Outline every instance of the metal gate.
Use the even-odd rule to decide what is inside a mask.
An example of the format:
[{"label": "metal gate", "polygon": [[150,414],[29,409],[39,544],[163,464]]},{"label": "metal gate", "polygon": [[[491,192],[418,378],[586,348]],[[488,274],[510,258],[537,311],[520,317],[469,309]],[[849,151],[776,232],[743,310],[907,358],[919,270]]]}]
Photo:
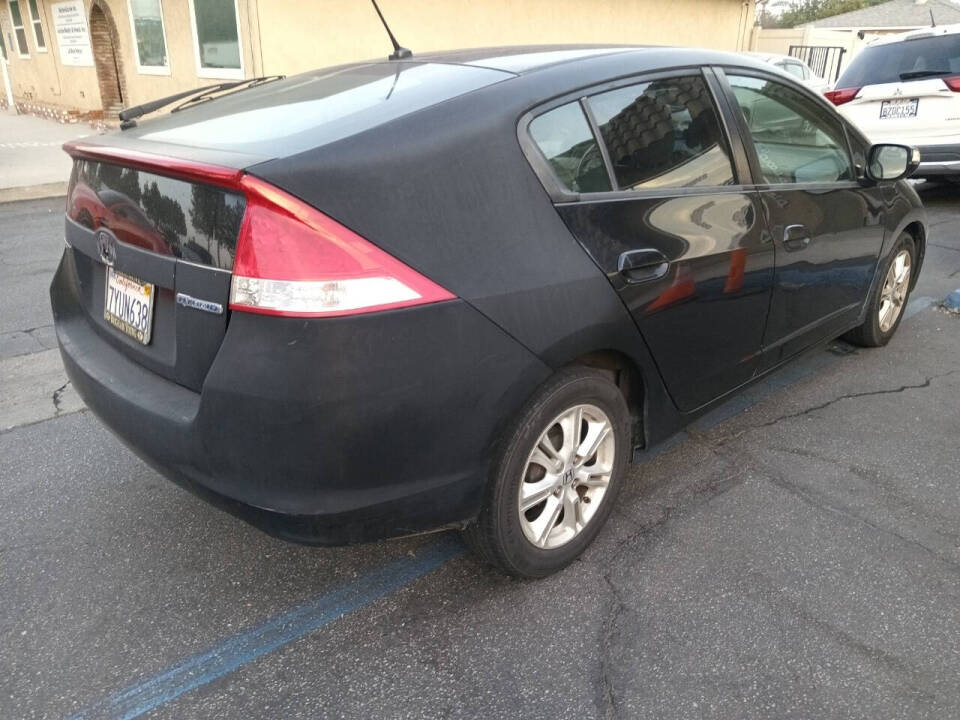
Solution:
[{"label": "metal gate", "polygon": [[843,56],[847,49],[839,46],[824,46],[790,45],[788,54],[805,62],[816,74],[829,81],[834,82],[838,79]]}]

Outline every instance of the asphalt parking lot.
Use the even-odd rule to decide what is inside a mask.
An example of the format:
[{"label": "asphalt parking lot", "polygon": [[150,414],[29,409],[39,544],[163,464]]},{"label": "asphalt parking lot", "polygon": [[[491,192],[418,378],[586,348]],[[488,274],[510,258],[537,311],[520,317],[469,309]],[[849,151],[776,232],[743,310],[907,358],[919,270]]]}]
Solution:
[{"label": "asphalt parking lot", "polygon": [[62,246],[62,199],[0,204],[0,410],[9,421],[0,427],[0,718],[470,717],[497,718],[943,718],[960,716],[960,320],[936,305],[960,284],[960,187],[921,185],[931,227],[925,267],[900,330],[887,349],[862,351],[839,342],[811,354],[702,420],[644,464],[634,466],[620,505],[599,540],[569,570],[541,582],[511,581],[471,560],[455,535],[441,534],[341,549],[305,548],[276,541],[201,502],[156,475],[102,428],[61,379],[45,293]]}]

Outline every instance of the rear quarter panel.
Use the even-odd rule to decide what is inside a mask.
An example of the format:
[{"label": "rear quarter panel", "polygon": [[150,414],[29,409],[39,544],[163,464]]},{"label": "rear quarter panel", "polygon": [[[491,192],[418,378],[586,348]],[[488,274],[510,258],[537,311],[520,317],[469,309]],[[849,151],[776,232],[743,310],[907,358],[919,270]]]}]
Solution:
[{"label": "rear quarter panel", "polygon": [[[527,76],[489,87],[387,124],[369,132],[295,156],[254,166],[249,171],[297,195],[473,305],[549,366],[556,369],[589,352],[612,349],[631,357],[643,376],[646,414],[659,419],[647,441],[670,434],[679,424],[645,344],[609,281],[573,238],[520,150],[515,127],[522,114],[550,93],[550,81],[535,83]],[[557,80],[557,95],[568,90],[570,81]],[[517,407],[527,398],[517,397]]]}]

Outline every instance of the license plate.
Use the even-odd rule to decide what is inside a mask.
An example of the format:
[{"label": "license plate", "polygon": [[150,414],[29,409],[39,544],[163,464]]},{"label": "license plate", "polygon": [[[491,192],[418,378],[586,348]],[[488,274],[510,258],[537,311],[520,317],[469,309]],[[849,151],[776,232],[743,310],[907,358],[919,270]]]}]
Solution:
[{"label": "license plate", "polygon": [[883,101],[881,104],[880,119],[891,119],[915,117],[917,113],[919,98],[901,99]]},{"label": "license plate", "polygon": [[155,293],[154,284],[144,282],[107,267],[104,319],[116,328],[144,345],[149,344],[151,338],[153,301]]}]

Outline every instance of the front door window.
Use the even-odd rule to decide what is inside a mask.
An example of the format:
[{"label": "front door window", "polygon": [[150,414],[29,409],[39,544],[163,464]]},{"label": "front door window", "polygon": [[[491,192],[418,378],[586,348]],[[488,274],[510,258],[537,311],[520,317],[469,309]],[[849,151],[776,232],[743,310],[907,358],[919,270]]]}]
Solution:
[{"label": "front door window", "polygon": [[754,77],[729,75],[728,79],[755,146],[763,181],[770,184],[821,183],[854,180],[854,174],[842,128],[837,120],[829,116],[829,110],[821,107],[804,94],[776,81]]}]

